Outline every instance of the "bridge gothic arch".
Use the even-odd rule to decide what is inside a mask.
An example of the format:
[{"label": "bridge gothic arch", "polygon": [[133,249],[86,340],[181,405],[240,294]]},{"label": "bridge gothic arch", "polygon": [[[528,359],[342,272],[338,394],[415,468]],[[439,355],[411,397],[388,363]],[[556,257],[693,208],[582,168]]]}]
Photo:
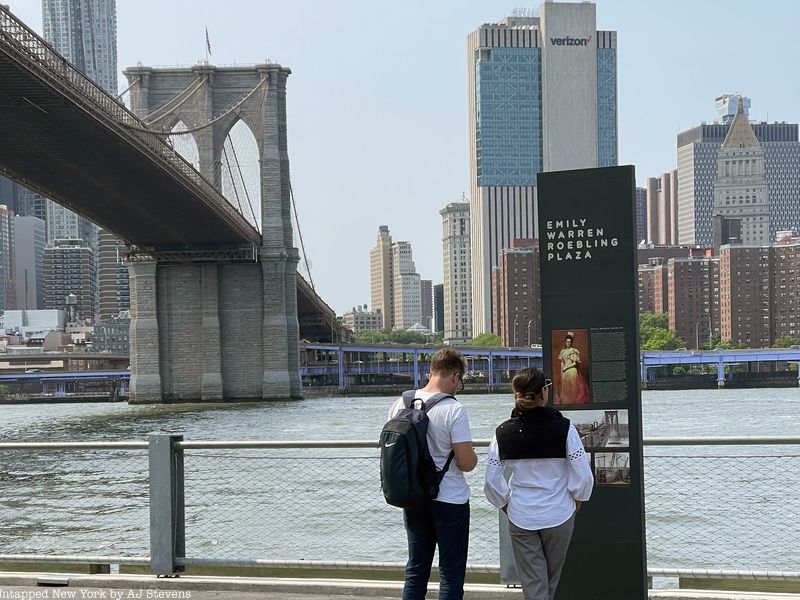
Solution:
[{"label": "bridge gothic arch", "polygon": [[[131,334],[131,397],[137,401],[204,400],[301,397],[299,370],[297,300],[297,275],[298,251],[293,246],[286,111],[286,83],[290,70],[275,64],[222,68],[204,64],[192,67],[157,69],[141,65],[124,71],[130,86],[131,110],[153,130],[172,133],[178,123],[186,124],[184,136],[193,136],[197,146],[197,170],[249,220],[254,220],[245,199],[231,199],[225,188],[240,176],[223,169],[231,132],[238,132],[252,142],[257,193],[249,193],[262,235],[257,264],[177,264],[161,263],[133,264],[131,268],[132,305]],[[147,364],[134,365],[136,343],[158,355]],[[199,296],[200,305],[187,307],[184,297]],[[198,349],[198,339],[204,347],[208,339],[218,339],[218,346]]]},{"label": "bridge gothic arch", "polygon": [[170,142],[175,150],[180,155],[196,169],[199,169],[199,152],[198,145],[192,133],[182,134],[189,127],[181,120],[176,120],[178,121],[167,129],[172,133],[169,137]]},{"label": "bridge gothic arch", "polygon": [[223,142],[221,157],[221,175],[220,190],[227,200],[239,210],[242,215],[256,227],[260,229],[261,197],[260,172],[260,162],[261,152],[255,136],[244,120],[237,118],[228,131]]},{"label": "bridge gothic arch", "polygon": [[[190,135],[194,136],[198,148],[200,173],[219,190],[223,189],[226,139],[240,121],[250,130],[258,148],[260,177],[258,193],[260,204],[254,211],[260,218],[259,228],[263,237],[263,247],[270,247],[277,251],[281,248],[291,248],[293,243],[285,117],[279,120],[278,115],[285,115],[285,86],[289,70],[272,63],[252,66],[218,68],[211,65],[198,65],[188,68],[157,69],[141,66],[130,68],[124,72],[130,86],[131,110],[156,130],[170,130],[179,120],[186,124]],[[244,212],[245,218],[253,219]]]}]

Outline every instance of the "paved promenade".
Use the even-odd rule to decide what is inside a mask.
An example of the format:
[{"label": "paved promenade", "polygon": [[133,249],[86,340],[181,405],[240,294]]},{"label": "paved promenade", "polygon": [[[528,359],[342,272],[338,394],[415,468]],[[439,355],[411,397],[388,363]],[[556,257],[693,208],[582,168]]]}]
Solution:
[{"label": "paved promenade", "polygon": [[[396,582],[349,580],[212,577],[157,578],[150,576],[116,575],[82,575],[23,573],[0,573],[0,600],[50,600],[71,598],[85,600],[314,600],[322,599],[335,600],[395,600],[401,597],[402,584]],[[679,590],[650,591],[649,600],[800,600],[800,594],[779,594]],[[521,591],[498,585],[475,585],[465,587],[465,600],[522,600]],[[69,585],[47,586],[37,585],[37,581],[60,581]],[[436,600],[438,594],[434,588],[428,595],[429,600]]]}]

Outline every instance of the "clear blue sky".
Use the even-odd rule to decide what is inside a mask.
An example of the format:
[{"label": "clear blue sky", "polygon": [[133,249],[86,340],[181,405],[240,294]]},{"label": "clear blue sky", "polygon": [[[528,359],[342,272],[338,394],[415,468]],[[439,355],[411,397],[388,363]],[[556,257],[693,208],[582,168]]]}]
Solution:
[{"label": "clear blue sky", "polygon": [[[496,21],[523,4],[466,0],[408,0],[393,2],[370,0],[117,0],[119,65],[189,65],[204,57],[204,29],[208,26],[215,64],[260,62],[268,58],[292,68],[288,94],[289,142],[293,185],[316,290],[340,314],[355,304],[369,302],[369,254],[379,225],[388,224],[394,239],[411,241],[418,272],[437,283],[442,281],[440,208],[468,191],[466,68],[466,35],[482,23]],[[758,3],[741,0],[597,0],[598,28],[618,30],[619,142],[621,164],[636,164],[638,182],[676,167],[675,134],[714,116],[713,98],[719,94],[739,92],[752,98],[751,118],[800,122],[800,34],[800,1],[774,0]],[[5,0],[15,13],[41,32],[41,0]]]}]

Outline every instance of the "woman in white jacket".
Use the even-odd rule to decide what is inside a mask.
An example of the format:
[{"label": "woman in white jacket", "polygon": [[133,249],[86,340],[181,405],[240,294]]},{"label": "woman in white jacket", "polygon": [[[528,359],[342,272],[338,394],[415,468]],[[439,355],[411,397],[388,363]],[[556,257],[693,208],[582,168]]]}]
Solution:
[{"label": "woman in white jacket", "polygon": [[[507,513],[515,561],[522,585],[525,600],[550,600],[554,597],[573,531],[576,513],[582,502],[590,498],[593,486],[591,467],[576,429],[559,411],[547,406],[552,382],[537,368],[526,368],[517,372],[511,384],[516,398],[512,418],[498,426],[489,448],[485,485],[485,494],[491,503]],[[504,477],[504,470],[508,466],[512,473],[507,483]]]}]

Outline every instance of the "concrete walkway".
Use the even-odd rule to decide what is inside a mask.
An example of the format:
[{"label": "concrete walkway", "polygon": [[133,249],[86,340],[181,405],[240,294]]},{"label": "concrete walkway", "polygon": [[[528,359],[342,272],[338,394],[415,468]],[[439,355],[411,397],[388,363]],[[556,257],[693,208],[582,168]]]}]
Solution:
[{"label": "concrete walkway", "polygon": [[[83,575],[28,573],[0,573],[0,597],[4,600],[46,600],[70,598],[80,599],[115,600],[312,600],[327,598],[331,600],[361,600],[368,598],[379,600],[396,600],[402,596],[402,583],[381,581],[269,578],[208,577],[188,576],[177,578],[156,578],[152,576],[128,575]],[[649,600],[800,600],[800,594],[778,594],[677,590],[650,591]],[[521,600],[522,596],[520,589],[508,589],[500,585],[465,585],[465,600]],[[433,584],[427,598],[434,600],[438,599],[438,592]]]}]

